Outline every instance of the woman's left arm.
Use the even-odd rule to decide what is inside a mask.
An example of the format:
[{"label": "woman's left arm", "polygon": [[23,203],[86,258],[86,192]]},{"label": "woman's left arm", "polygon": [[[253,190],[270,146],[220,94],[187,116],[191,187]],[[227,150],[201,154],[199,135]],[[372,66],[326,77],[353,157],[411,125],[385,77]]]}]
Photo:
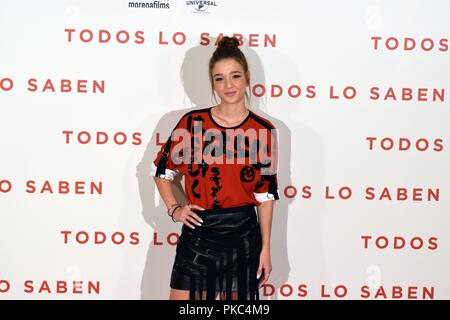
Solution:
[{"label": "woman's left arm", "polygon": [[272,223],[273,209],[274,201],[269,200],[263,202],[259,205],[257,207],[259,221],[262,239],[262,249],[260,255],[259,267],[257,273],[259,278],[263,273],[263,277],[259,281],[260,288],[269,279],[270,273],[272,270],[270,250],[270,243]]}]

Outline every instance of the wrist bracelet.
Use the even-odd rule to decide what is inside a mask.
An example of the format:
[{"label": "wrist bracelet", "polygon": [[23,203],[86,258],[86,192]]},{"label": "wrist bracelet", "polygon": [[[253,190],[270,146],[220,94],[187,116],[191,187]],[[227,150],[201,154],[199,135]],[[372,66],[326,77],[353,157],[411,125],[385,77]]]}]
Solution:
[{"label": "wrist bracelet", "polygon": [[177,208],[181,208],[181,205],[176,205],[174,209],[173,209],[171,214],[170,215],[171,219],[172,217],[173,222],[177,222],[174,218],[173,216],[175,211]]},{"label": "wrist bracelet", "polygon": [[168,215],[170,216],[170,212],[172,209],[173,208],[178,205],[180,204],[176,203],[173,203],[175,204],[170,205],[167,210]]}]

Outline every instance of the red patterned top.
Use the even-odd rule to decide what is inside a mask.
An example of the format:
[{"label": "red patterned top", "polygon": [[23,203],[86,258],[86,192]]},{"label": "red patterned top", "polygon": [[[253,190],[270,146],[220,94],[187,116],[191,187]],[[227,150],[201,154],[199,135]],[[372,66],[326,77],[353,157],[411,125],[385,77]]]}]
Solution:
[{"label": "red patterned top", "polygon": [[167,140],[162,146],[153,162],[152,175],[163,179],[172,180],[176,174],[183,174],[185,178],[185,190],[189,203],[198,205],[206,209],[235,207],[250,204],[258,205],[266,200],[279,200],[276,170],[277,162],[277,137],[276,130],[271,122],[249,110],[249,114],[239,125],[232,127],[224,127],[215,122],[211,114],[212,107],[190,111],[183,115]]}]

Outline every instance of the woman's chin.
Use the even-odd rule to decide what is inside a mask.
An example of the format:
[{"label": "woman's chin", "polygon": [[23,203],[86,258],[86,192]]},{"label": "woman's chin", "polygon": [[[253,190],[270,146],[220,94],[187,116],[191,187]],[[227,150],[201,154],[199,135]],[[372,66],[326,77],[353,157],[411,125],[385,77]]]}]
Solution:
[{"label": "woman's chin", "polygon": [[233,96],[231,97],[225,96],[221,98],[221,101],[228,104],[233,104],[241,102],[244,98],[245,97]]}]

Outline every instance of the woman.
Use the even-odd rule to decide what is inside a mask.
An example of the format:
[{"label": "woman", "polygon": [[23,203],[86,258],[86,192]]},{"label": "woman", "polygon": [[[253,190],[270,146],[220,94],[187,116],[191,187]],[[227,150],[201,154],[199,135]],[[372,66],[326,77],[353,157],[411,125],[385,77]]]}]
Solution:
[{"label": "woman", "polygon": [[[209,62],[209,74],[212,91],[220,97],[220,103],[212,107],[190,111],[181,118],[154,161],[155,183],[173,221],[183,223],[172,270],[170,299],[217,299],[218,293],[221,299],[259,300],[259,288],[268,280],[272,269],[270,255],[270,239],[273,209],[273,200],[279,199],[275,166],[276,144],[275,128],[269,121],[249,110],[246,105],[247,89],[250,85],[250,76],[245,56],[238,47],[239,43],[235,37],[222,37]],[[185,175],[185,190],[189,205],[182,206],[177,203],[172,190],[171,182],[177,173]]]}]

